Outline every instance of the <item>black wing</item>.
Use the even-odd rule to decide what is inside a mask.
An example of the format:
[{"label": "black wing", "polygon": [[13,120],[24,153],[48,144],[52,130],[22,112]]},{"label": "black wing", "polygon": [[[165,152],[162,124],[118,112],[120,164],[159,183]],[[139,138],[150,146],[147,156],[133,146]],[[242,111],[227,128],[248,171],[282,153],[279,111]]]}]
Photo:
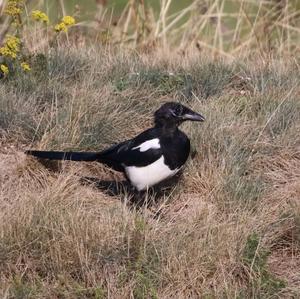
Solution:
[{"label": "black wing", "polygon": [[106,164],[114,169],[119,171],[123,171],[125,166],[134,166],[141,167],[145,166],[154,162],[160,158],[162,154],[161,148],[151,148],[147,151],[141,152],[139,148],[134,149],[148,140],[158,138],[157,133],[155,129],[150,129],[140,134],[134,138],[115,145],[99,153],[98,154],[99,161]]}]

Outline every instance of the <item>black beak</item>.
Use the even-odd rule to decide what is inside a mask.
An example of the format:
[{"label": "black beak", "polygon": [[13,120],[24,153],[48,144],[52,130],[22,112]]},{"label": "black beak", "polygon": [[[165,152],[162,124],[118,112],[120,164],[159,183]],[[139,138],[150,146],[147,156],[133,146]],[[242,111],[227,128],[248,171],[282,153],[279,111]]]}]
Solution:
[{"label": "black beak", "polygon": [[206,119],[203,116],[198,113],[195,112],[191,110],[189,111],[182,116],[183,120],[198,121],[202,122]]}]

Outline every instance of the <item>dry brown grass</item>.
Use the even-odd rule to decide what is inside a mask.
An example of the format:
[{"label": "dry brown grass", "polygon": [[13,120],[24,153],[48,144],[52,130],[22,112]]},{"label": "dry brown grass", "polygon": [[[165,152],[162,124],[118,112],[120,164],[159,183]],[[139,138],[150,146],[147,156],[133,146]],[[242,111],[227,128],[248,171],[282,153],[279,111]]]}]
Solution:
[{"label": "dry brown grass", "polygon": [[[47,71],[27,76],[20,74],[3,82],[0,88],[1,137],[0,180],[0,297],[5,298],[297,298],[300,294],[299,261],[300,197],[300,149],[299,68],[295,62],[272,61],[266,65],[251,61],[240,63],[209,62],[201,57],[185,58],[175,55],[162,56],[110,53],[93,49],[81,51],[77,49],[67,51],[62,49],[59,56],[47,57]],[[112,198],[92,186],[85,186],[80,183],[81,175],[92,175],[102,178],[116,178],[115,174],[98,165],[65,163],[57,173],[22,155],[23,148],[99,150],[112,143],[132,136],[150,125],[152,112],[163,102],[174,97],[206,115],[206,121],[203,125],[186,124],[183,128],[191,138],[193,147],[197,152],[195,158],[190,160],[184,172],[184,178],[174,190],[149,209],[131,210],[121,201],[127,194]],[[160,209],[159,217],[153,216]]]}]

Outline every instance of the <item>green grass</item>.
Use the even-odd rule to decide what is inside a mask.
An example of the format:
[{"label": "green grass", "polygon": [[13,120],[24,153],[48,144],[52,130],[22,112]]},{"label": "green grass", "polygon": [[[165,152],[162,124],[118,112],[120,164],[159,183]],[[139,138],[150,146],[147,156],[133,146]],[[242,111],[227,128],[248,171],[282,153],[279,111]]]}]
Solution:
[{"label": "green grass", "polygon": [[286,287],[286,283],[282,280],[275,277],[268,271],[267,266],[267,259],[271,252],[266,251],[265,249],[261,248],[259,236],[254,233],[247,238],[246,246],[245,246],[243,254],[243,263],[250,269],[250,273],[256,278],[250,283],[254,284],[251,287],[253,293],[252,297],[262,296],[265,297],[271,297],[277,294]]}]

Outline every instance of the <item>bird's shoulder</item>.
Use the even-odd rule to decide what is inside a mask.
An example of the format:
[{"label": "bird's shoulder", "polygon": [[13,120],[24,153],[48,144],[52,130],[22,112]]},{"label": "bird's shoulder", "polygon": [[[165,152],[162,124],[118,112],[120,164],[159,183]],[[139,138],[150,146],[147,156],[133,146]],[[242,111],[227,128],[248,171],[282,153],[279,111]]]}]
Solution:
[{"label": "bird's shoulder", "polygon": [[151,149],[158,148],[159,138],[159,133],[155,128],[151,128],[144,131],[131,139],[125,141],[115,145],[110,148],[114,149],[118,152],[124,152],[137,149],[144,152],[148,149]]},{"label": "bird's shoulder", "polygon": [[159,132],[154,128],[150,128],[133,138],[112,146],[106,150],[101,153],[102,157],[112,159],[127,166],[136,166],[141,167],[152,163],[161,157],[162,153],[161,148],[159,141]]}]

